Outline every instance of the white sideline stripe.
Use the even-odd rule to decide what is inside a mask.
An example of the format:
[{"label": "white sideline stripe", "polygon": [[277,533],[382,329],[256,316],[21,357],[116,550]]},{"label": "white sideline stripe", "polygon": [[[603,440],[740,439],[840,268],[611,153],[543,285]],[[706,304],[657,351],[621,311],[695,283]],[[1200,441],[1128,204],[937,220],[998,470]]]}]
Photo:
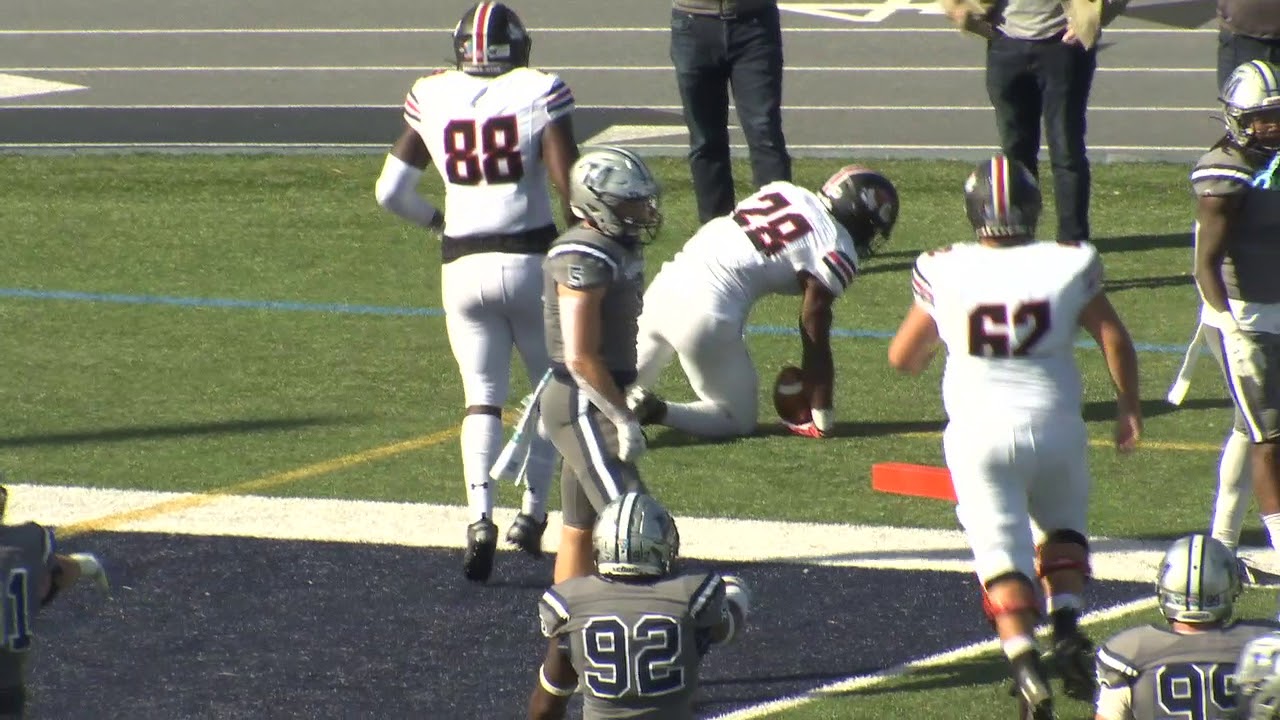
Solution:
[{"label": "white sideline stripe", "polygon": [[[178,72],[423,72],[423,66],[384,65],[334,66],[281,65],[277,66],[75,66],[53,67],[0,67],[0,72],[7,73],[132,73]],[[986,72],[986,66],[785,66],[784,72],[845,72],[928,73],[951,72]],[[588,66],[544,66],[539,69],[555,72],[672,72],[671,65],[604,66],[592,65]],[[1209,67],[1098,67],[1096,73],[1215,73],[1217,69]]]},{"label": "white sideline stripe", "polygon": [[[223,494],[196,505],[148,514],[111,526],[112,532],[147,532],[292,540],[384,544],[418,547],[463,548],[466,541],[463,529],[470,521],[467,507],[424,504]],[[842,567],[971,572],[971,555],[962,533],[956,530],[689,517],[680,517],[682,555],[709,560],[754,562],[768,561]],[[55,526],[91,522],[201,494],[16,484],[10,486],[9,521],[32,519]],[[1100,579],[1146,582],[1154,579],[1166,543],[1096,538],[1092,541],[1094,576]],[[552,513],[544,546],[551,552],[558,547],[560,515]],[[510,524],[517,510],[497,507],[494,520],[502,527]],[[372,518],[375,522],[352,522],[352,518]]]},{"label": "white sideline stripe", "polygon": [[[226,28],[54,29],[0,29],[0,36],[91,35],[173,35],[230,34],[239,35],[262,34],[389,34],[444,33],[453,32],[453,27],[429,28]],[[954,27],[783,27],[783,33],[940,33],[953,35],[968,42]],[[670,27],[529,27],[532,33],[670,33]],[[1117,28],[1107,27],[1106,34],[1217,34],[1217,28]]]},{"label": "white sideline stripe", "polygon": [[[914,661],[897,665],[875,673],[852,677],[825,685],[799,695],[766,702],[714,717],[714,720],[749,720],[803,705],[818,699],[825,695],[846,694],[859,690],[880,685],[919,669],[943,665],[998,650],[1000,646],[998,640],[992,639],[959,647]],[[1156,606],[1156,597],[1149,597],[1085,614],[1081,624],[1088,625]]]},{"label": "white sideline stripe", "polygon": [[[401,110],[404,103],[390,104],[287,104],[82,104],[72,105],[48,104],[8,105],[3,109],[78,110],[171,110],[176,109],[223,110],[227,109],[244,110],[279,109],[319,110],[342,109]],[[841,106],[819,105],[790,105],[783,108],[783,112],[811,111],[832,111],[845,112],[868,111],[904,112],[925,111],[971,111],[992,112],[990,105],[853,105]],[[1176,113],[1189,112],[1220,113],[1223,109],[1216,107],[1089,106],[1089,112],[1143,112]],[[683,112],[680,105],[643,105],[638,109],[677,112]],[[586,105],[578,104],[574,107],[579,110],[628,110],[616,105]]]}]

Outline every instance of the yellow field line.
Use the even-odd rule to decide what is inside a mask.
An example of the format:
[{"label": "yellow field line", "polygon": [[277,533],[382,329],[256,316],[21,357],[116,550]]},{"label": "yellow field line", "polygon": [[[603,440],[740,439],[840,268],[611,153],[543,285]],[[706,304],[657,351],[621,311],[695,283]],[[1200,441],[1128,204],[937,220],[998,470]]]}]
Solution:
[{"label": "yellow field line", "polygon": [[63,537],[71,536],[93,531],[106,530],[127,524],[209,504],[224,496],[250,493],[284,486],[292,483],[440,444],[458,436],[461,427],[454,427],[442,431],[353,453],[252,480],[241,482],[127,511],[112,514],[59,527],[58,534]]},{"label": "yellow field line", "polygon": [[[1142,439],[1139,444],[1139,453],[1142,449],[1197,452],[1220,452],[1222,447],[1220,443],[1206,443],[1150,440]],[[895,436],[902,437],[940,439],[943,435],[940,431],[920,431],[899,433]],[[1088,442],[1091,447],[1111,448],[1115,445],[1112,440],[1101,438],[1090,438]]]}]

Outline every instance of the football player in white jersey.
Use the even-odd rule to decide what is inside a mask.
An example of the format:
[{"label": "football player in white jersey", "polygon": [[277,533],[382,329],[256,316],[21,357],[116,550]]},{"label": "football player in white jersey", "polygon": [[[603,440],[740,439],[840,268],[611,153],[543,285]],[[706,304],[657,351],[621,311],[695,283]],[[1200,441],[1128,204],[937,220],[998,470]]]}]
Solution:
[{"label": "football player in white jersey", "polygon": [[[461,374],[466,408],[461,430],[461,455],[471,517],[463,573],[471,580],[483,582],[490,576],[497,540],[490,472],[503,441],[501,411],[509,394],[511,347],[520,353],[530,383],[536,385],[549,367],[542,318],[542,261],[557,232],[547,188],[548,175],[559,194],[566,223],[573,221],[568,204],[568,171],[579,155],[570,120],[574,102],[570,88],[557,76],[527,67],[532,40],[518,16],[502,2],[480,2],[466,11],[452,34],[457,68],[439,71],[416,80],[404,101],[404,132],[392,147],[376,185],[377,201],[388,211],[426,228],[442,232],[442,295],[450,344]],[[522,509],[506,538],[531,555],[539,556],[546,519],[545,505],[555,458],[552,444],[538,437],[530,452]],[[433,163],[445,182],[445,214],[416,191],[426,164]]]},{"label": "football player in white jersey", "polygon": [[[888,240],[897,219],[899,204],[896,188],[884,175],[853,164],[838,171],[815,193],[786,181],[771,182],[738,204],[730,215],[707,222],[659,272],[646,291],[639,335],[637,380],[629,392],[629,403],[642,423],[665,425],[697,436],[718,438],[747,435],[755,431],[758,411],[758,376],[744,339],[744,327],[752,306],[765,294],[803,295],[800,316],[803,372],[812,410],[810,422],[799,424],[783,421],[794,434],[823,438],[833,427],[834,366],[829,343],[833,303],[846,292],[863,261]],[[699,401],[679,404],[662,400],[649,390],[673,357],[677,356]]]},{"label": "football player in white jersey", "polygon": [[1095,688],[1091,643],[1077,627],[1088,572],[1087,509],[1090,482],[1086,430],[1082,417],[1082,384],[1074,353],[1075,337],[1082,326],[1097,341],[1110,371],[1118,403],[1114,445],[1122,452],[1133,449],[1141,433],[1137,357],[1131,338],[1103,290],[1101,258],[1092,244],[1035,241],[1035,230],[1041,208],[1041,193],[1033,176],[1016,161],[999,154],[977,166],[964,185],[967,213],[978,240],[924,253],[916,261],[912,279],[915,302],[890,345],[887,358],[894,368],[914,375],[924,371],[941,341],[948,350],[941,391],[948,418],[942,445],[957,499],[957,514],[974,554],[976,573],[984,589],[984,609],[1000,637],[1027,714],[1035,718],[1053,718],[1052,701],[1034,631],[1046,603],[1054,631],[1054,657],[1068,696],[1092,701]]}]

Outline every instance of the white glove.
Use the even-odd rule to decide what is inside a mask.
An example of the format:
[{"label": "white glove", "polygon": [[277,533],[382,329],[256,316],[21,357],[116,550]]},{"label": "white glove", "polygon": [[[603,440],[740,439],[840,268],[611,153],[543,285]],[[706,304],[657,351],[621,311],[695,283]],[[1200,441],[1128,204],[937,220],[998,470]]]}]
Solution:
[{"label": "white glove", "polygon": [[645,437],[638,420],[631,414],[624,422],[615,423],[619,446],[619,459],[624,463],[632,463],[645,451],[647,446]]},{"label": "white glove", "polygon": [[99,560],[91,553],[74,553],[66,556],[78,565],[82,577],[92,580],[105,595],[110,596],[111,592],[110,584],[106,573]]},{"label": "white glove", "polygon": [[738,605],[744,618],[749,614],[751,603],[751,594],[749,589],[742,578],[732,575],[723,575],[722,578],[726,586],[725,595],[727,601]]}]

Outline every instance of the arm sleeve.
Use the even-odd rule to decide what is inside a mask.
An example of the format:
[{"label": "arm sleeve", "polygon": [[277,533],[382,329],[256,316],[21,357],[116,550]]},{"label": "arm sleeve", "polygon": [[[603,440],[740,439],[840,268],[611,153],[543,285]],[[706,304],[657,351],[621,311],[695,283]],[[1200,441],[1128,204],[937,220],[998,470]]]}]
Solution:
[{"label": "arm sleeve", "polygon": [[552,76],[553,79],[549,88],[537,101],[537,106],[545,115],[545,122],[550,123],[573,112],[575,105],[574,96],[569,86],[558,76]]},{"label": "arm sleeve", "polygon": [[545,591],[539,602],[540,627],[543,635],[549,639],[564,634],[570,616],[567,602],[554,587]]}]

